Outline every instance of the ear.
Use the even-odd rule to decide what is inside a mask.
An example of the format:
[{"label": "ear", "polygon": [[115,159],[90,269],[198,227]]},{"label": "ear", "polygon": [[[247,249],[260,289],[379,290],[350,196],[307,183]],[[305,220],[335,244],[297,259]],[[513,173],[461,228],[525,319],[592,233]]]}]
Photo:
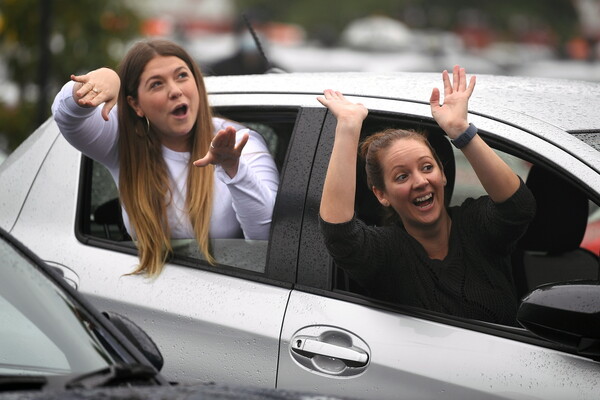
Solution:
[{"label": "ear", "polygon": [[374,186],[373,185],[372,190],[373,192],[377,198],[380,203],[381,204],[385,207],[389,207],[390,206],[390,202],[387,199],[383,191],[382,191]]},{"label": "ear", "polygon": [[134,98],[131,96],[127,96],[127,101],[129,105],[136,113],[140,118],[143,118],[145,116],[144,113],[139,105],[138,101]]}]

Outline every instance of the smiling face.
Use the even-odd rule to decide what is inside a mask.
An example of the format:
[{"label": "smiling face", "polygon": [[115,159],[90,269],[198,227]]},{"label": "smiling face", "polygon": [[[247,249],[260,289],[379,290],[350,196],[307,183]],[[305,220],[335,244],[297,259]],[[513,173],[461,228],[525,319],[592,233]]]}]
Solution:
[{"label": "smiling face", "polygon": [[150,124],[159,137],[162,144],[175,151],[189,151],[189,136],[196,122],[200,99],[197,84],[191,70],[183,60],[174,56],[156,56],[147,63],[140,77],[140,81],[137,92],[137,99],[131,96],[127,98],[129,104],[135,111],[138,116],[148,118]]},{"label": "smiling face", "polygon": [[393,207],[400,217],[407,230],[428,228],[437,224],[445,214],[444,199],[444,187],[446,183],[445,175],[435,159],[431,151],[423,142],[409,138],[397,140],[386,149],[380,152],[380,162],[382,166],[384,189],[373,188],[373,191],[382,205]]}]

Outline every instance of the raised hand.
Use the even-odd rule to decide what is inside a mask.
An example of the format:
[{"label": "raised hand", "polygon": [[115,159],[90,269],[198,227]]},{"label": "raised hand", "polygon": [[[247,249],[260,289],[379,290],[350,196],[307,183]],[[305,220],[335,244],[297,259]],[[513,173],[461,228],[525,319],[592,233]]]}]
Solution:
[{"label": "raised hand", "polygon": [[324,91],[324,96],[317,97],[317,100],[331,111],[339,122],[350,122],[362,123],[368,114],[367,108],[363,105],[359,103],[353,103],[346,99],[341,92],[328,89]]},{"label": "raised hand", "polygon": [[110,111],[117,104],[118,95],[120,88],[120,79],[117,73],[113,70],[109,68],[101,68],[82,75],[71,75],[71,79],[75,82],[73,89],[73,95],[78,104],[83,107],[95,107],[103,103],[102,115],[105,120],[108,120]]},{"label": "raised hand", "polygon": [[444,89],[444,96],[443,105],[440,105],[440,93],[438,88],[433,89],[430,99],[430,103],[432,115],[438,124],[446,133],[452,139],[456,138],[468,128],[467,114],[468,110],[468,101],[474,89],[476,81],[476,76],[471,76],[468,86],[465,69],[458,66],[453,67],[453,75],[452,82],[450,82],[448,71],[444,70],[442,74]]},{"label": "raised hand", "polygon": [[352,103],[343,96],[341,92],[332,90],[324,90],[324,97],[317,97],[318,101],[329,109],[337,119],[335,138],[322,193],[319,213],[324,220],[331,223],[342,223],[350,220],[354,214],[354,203],[356,188],[356,169],[357,149],[363,121],[368,114],[368,109],[360,103]]},{"label": "raised hand", "polygon": [[202,167],[210,164],[217,165],[221,165],[227,174],[232,178],[236,175],[242,150],[246,144],[249,138],[249,132],[245,133],[240,142],[236,144],[236,131],[234,127],[230,126],[219,131],[212,140],[210,148],[208,152],[204,157],[193,162],[194,167]]}]

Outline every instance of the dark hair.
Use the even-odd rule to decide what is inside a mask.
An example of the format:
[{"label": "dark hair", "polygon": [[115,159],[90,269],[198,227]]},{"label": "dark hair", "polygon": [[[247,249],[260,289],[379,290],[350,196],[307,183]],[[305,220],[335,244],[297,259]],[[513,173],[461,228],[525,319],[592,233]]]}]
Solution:
[{"label": "dark hair", "polygon": [[383,176],[383,168],[381,164],[380,157],[381,151],[387,149],[398,140],[407,139],[413,139],[418,141],[427,146],[431,152],[439,168],[443,171],[443,165],[439,157],[427,138],[427,133],[413,130],[395,129],[387,129],[371,135],[362,141],[359,147],[359,153],[365,162],[365,167],[369,189],[375,187],[381,190],[385,190],[385,184]]}]

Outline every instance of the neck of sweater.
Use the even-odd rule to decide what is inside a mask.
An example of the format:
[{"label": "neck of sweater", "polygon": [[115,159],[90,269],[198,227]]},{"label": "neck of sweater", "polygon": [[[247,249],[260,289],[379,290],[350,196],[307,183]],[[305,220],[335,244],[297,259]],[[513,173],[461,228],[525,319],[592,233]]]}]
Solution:
[{"label": "neck of sweater", "polygon": [[441,260],[445,259],[449,251],[449,242],[452,222],[447,212],[444,212],[438,221],[434,224],[430,226],[419,228],[412,227],[412,228],[407,227],[407,232],[421,244],[426,252],[430,259],[437,259]]}]

